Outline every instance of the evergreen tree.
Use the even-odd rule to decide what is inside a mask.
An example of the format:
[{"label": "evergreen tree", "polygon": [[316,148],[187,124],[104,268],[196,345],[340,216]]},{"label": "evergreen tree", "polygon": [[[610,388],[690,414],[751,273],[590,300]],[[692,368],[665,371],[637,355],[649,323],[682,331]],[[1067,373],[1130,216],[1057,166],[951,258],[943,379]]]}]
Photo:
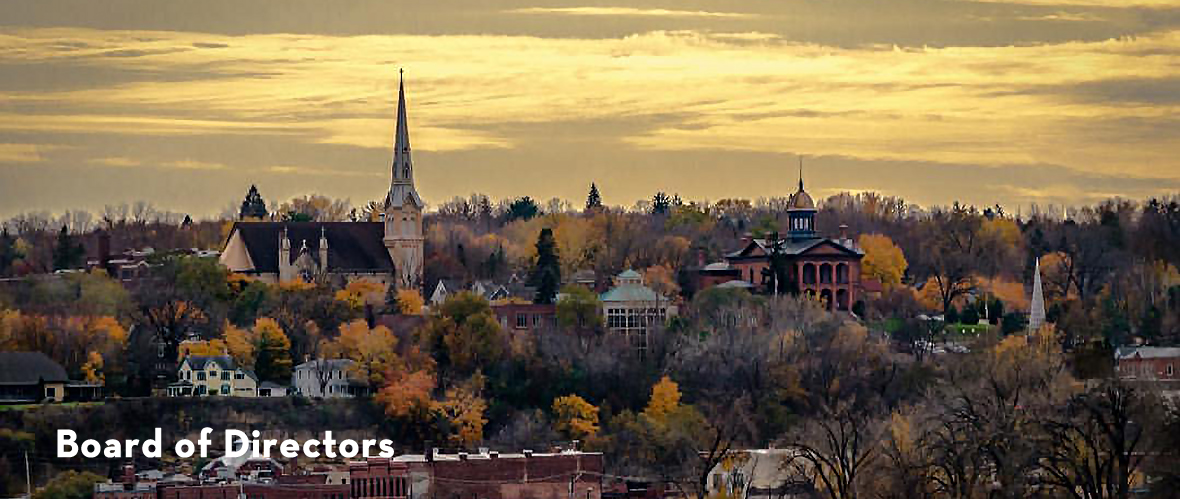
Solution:
[{"label": "evergreen tree", "polygon": [[286,382],[290,380],[293,364],[290,354],[291,348],[291,342],[277,322],[268,318],[263,318],[256,321],[254,332],[257,336],[257,356],[255,362],[255,372],[262,381]]},{"label": "evergreen tree", "polygon": [[527,196],[524,196],[513,201],[508,208],[507,219],[509,222],[517,220],[527,220],[537,216],[541,213],[537,203]]},{"label": "evergreen tree", "polygon": [[7,275],[11,268],[17,257],[15,239],[9,233],[6,227],[0,233],[0,276]]},{"label": "evergreen tree", "polygon": [[531,284],[536,287],[534,302],[540,304],[553,304],[559,288],[561,279],[560,272],[560,264],[556,242],[551,229],[545,228],[540,231],[536,245],[537,258],[532,277]]},{"label": "evergreen tree", "polygon": [[265,219],[268,215],[265,202],[259,193],[255,185],[252,184],[240,208],[239,219],[244,220],[250,218],[256,218]]},{"label": "evergreen tree", "polygon": [[384,299],[384,313],[389,314],[401,314],[401,307],[396,284],[397,280],[395,272],[389,280],[389,282]]},{"label": "evergreen tree", "polygon": [[653,214],[667,214],[672,204],[672,201],[666,193],[660,191],[653,196],[651,209]]},{"label": "evergreen tree", "polygon": [[72,237],[69,233],[67,227],[63,225],[59,233],[56,244],[53,251],[53,266],[54,270],[59,270],[77,268],[82,266],[85,252],[84,247],[80,244],[75,244]]},{"label": "evergreen tree", "polygon": [[589,211],[600,209],[603,207],[600,195],[595,183],[592,182],[586,204],[586,210]]}]

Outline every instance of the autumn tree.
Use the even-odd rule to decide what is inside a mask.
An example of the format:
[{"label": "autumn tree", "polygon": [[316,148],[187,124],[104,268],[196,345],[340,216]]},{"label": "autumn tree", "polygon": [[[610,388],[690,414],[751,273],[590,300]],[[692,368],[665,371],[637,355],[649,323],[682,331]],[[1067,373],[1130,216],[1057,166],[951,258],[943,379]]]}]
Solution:
[{"label": "autumn tree", "polygon": [[371,385],[380,383],[385,373],[399,360],[396,351],[397,339],[387,327],[379,325],[371,329],[364,319],[357,319],[339,327],[340,334],[325,350],[329,356],[349,359],[354,362],[353,367],[358,378]]},{"label": "autumn tree", "polygon": [[599,429],[598,424],[598,408],[576,395],[569,395],[555,398],[552,407],[555,429],[571,439],[584,439],[597,433]]},{"label": "autumn tree", "polygon": [[289,382],[293,366],[291,355],[291,343],[284,331],[274,319],[264,317],[257,320],[252,331],[256,338],[256,354],[254,370],[261,380],[282,383]]},{"label": "autumn tree", "polygon": [[431,314],[426,325],[415,333],[419,344],[437,360],[444,378],[454,375],[467,376],[498,361],[506,348],[506,340],[487,300],[468,292],[461,292],[450,296]]},{"label": "autumn tree", "polygon": [[562,287],[562,298],[557,302],[556,311],[558,322],[562,327],[572,331],[580,338],[585,338],[599,331],[602,325],[602,317],[598,310],[600,304],[597,294],[587,288],[573,284]]},{"label": "autumn tree", "polygon": [[879,234],[864,234],[859,237],[858,242],[865,254],[861,267],[861,275],[876,279],[887,287],[900,284],[907,267],[907,262],[901,249],[887,236]]},{"label": "autumn tree", "polygon": [[432,403],[431,411],[435,418],[439,433],[445,437],[449,444],[462,448],[469,448],[483,440],[483,429],[488,421],[485,416],[488,404],[480,395],[483,385],[482,375],[477,375],[464,382],[447,389],[443,398]]}]

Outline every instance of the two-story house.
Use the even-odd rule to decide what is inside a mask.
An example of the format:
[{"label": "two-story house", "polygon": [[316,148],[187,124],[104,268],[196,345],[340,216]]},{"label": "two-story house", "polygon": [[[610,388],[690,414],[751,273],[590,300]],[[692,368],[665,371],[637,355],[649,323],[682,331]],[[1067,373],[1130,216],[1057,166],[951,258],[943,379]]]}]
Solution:
[{"label": "two-story house", "polygon": [[229,355],[210,356],[188,355],[182,360],[178,369],[178,381],[168,386],[168,396],[221,396],[254,397],[258,395],[259,380],[252,371],[238,367]]},{"label": "two-story house", "polygon": [[297,365],[292,372],[292,380],[291,385],[293,394],[310,398],[348,398],[368,395],[368,387],[364,383],[350,378],[349,374],[355,362],[349,359],[316,359]]}]

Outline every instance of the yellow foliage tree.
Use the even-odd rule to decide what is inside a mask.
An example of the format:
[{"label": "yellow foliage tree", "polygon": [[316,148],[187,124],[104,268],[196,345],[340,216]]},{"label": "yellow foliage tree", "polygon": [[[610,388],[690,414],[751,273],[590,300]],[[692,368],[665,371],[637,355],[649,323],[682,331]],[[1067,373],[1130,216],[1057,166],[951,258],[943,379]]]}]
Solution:
[{"label": "yellow foliage tree", "polygon": [[377,283],[361,280],[355,280],[347,284],[345,288],[338,291],[334,295],[336,300],[346,303],[354,310],[360,310],[367,304],[380,304],[385,289],[383,285]]},{"label": "yellow foliage tree", "polygon": [[656,265],[647,268],[644,272],[644,280],[647,285],[660,294],[665,297],[673,297],[679,294],[680,290],[674,271],[667,266],[663,265]]},{"label": "yellow foliage tree", "polygon": [[662,422],[666,419],[668,415],[675,411],[680,405],[681,394],[677,384],[667,376],[663,376],[660,381],[653,385],[651,397],[648,404],[643,411],[643,415],[657,422]]},{"label": "yellow foliage tree", "polygon": [[236,363],[245,368],[249,369],[253,369],[255,361],[255,353],[257,345],[257,340],[253,332],[245,329],[235,327],[227,321],[224,328],[223,336],[227,351],[232,356]]},{"label": "yellow foliage tree", "polygon": [[105,376],[102,372],[104,361],[102,356],[96,351],[90,351],[87,356],[87,362],[83,364],[81,369],[87,382],[92,383],[103,383],[105,380]]},{"label": "yellow foliage tree", "polygon": [[908,264],[901,249],[897,246],[893,242],[888,236],[879,234],[863,234],[858,238],[858,243],[865,253],[861,269],[862,275],[878,280],[886,287],[895,286],[900,283]]},{"label": "yellow foliage tree", "polygon": [[599,409],[577,395],[570,395],[556,398],[553,403],[552,409],[556,420],[554,424],[555,429],[572,439],[583,439],[595,435],[599,429],[598,424],[598,415]]},{"label": "yellow foliage tree", "polygon": [[226,344],[223,340],[214,338],[210,340],[188,341],[182,342],[178,347],[178,361],[188,356],[214,356],[225,355],[228,349]]},{"label": "yellow foliage tree", "polygon": [[397,290],[398,305],[401,313],[405,315],[421,315],[423,309],[425,305],[424,299],[417,290],[403,289]]},{"label": "yellow foliage tree", "polygon": [[359,378],[369,383],[378,383],[382,381],[382,377],[398,358],[396,353],[397,339],[387,327],[380,326],[370,329],[364,319],[358,319],[340,326],[340,335],[326,346],[325,351],[330,356],[335,356],[353,360],[355,373]]},{"label": "yellow foliage tree", "polygon": [[478,395],[476,387],[479,383],[470,383],[450,388],[446,391],[444,400],[432,402],[431,412],[444,421],[448,429],[447,434],[448,441],[453,445],[461,447],[469,447],[483,440],[483,429],[488,420],[483,417],[487,407],[486,401]]},{"label": "yellow foliage tree", "polygon": [[376,401],[381,405],[386,415],[393,418],[408,419],[420,418],[424,419],[431,409],[432,405],[431,395],[435,387],[436,382],[433,374],[424,369],[407,373],[403,372],[389,375],[386,383],[378,392],[375,397]]}]

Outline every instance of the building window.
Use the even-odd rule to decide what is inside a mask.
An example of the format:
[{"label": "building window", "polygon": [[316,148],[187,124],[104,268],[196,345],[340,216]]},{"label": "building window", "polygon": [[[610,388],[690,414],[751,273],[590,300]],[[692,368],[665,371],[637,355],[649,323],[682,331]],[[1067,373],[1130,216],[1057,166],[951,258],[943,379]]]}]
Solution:
[{"label": "building window", "polygon": [[848,264],[838,264],[836,267],[836,277],[837,283],[842,284],[847,284],[849,278],[848,271],[849,273]]},{"label": "building window", "polygon": [[1174,371],[1173,364],[1167,364],[1166,369],[1166,374],[1168,377],[1172,377],[1174,375]]},{"label": "building window", "polygon": [[230,380],[230,373],[226,371],[223,371],[221,375],[221,380],[226,381]]},{"label": "building window", "polygon": [[822,264],[820,267],[820,282],[824,284],[828,284],[832,283],[832,266],[829,264]]},{"label": "building window", "polygon": [[243,380],[245,377],[244,373],[238,372],[236,372],[234,377],[238,380]]},{"label": "building window", "polygon": [[226,395],[230,394],[230,386],[227,384],[222,384],[221,387],[221,394]]},{"label": "building window", "polygon": [[203,372],[198,372],[197,375],[197,380],[200,381],[205,381],[206,379],[206,374]]},{"label": "building window", "polygon": [[528,327],[528,315],[523,313],[516,313],[516,329],[524,329]]},{"label": "building window", "polygon": [[810,263],[806,263],[803,267],[803,284],[816,284],[816,270],[815,265]]}]

